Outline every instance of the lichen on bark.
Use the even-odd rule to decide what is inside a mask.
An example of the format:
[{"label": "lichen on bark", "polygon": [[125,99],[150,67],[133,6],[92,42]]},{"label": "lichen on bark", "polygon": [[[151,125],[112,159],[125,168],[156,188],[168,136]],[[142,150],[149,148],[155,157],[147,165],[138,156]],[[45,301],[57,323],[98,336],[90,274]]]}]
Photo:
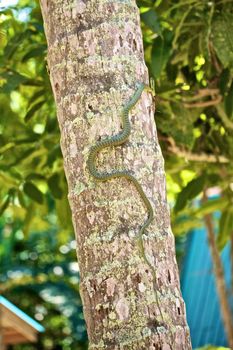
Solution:
[{"label": "lichen on bark", "polygon": [[132,131],[129,142],[123,146],[109,148],[101,152],[98,157],[98,166],[101,170],[124,169],[132,170],[153,205],[155,218],[143,238],[146,257],[156,272],[156,282],[150,267],[140,255],[136,239],[139,229],[144,222],[147,214],[139,195],[133,185],[125,179],[114,179],[104,183],[95,183],[88,172],[86,162],[90,148],[99,138],[116,134],[120,129],[120,115],[122,108],[135,91],[136,82],[148,82],[148,74],[143,55],[143,48],[138,9],[134,0],[48,0],[41,0],[41,5],[48,44],[48,62],[51,82],[56,102],[58,119],[61,131],[61,144],[69,190],[69,197],[78,247],[78,259],[80,267],[81,281],[80,285],[90,345],[89,349],[138,349],[187,350],[191,348],[183,301],[180,293],[178,272],[175,258],[174,241],[170,227],[170,222],[167,202],[163,159],[158,142],[154,120],[153,100],[149,93],[144,92],[139,102],[130,114]]}]

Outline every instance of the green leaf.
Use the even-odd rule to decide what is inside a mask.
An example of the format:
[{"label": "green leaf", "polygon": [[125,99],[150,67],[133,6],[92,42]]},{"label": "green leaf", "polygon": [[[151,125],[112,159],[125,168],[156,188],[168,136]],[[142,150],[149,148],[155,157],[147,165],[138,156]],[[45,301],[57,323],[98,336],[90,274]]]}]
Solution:
[{"label": "green leaf", "polygon": [[161,94],[161,95],[165,93],[174,91],[178,89],[183,86],[183,84],[179,84],[175,85],[174,84],[167,81],[163,81],[161,85],[162,86],[156,86],[156,92],[157,94]]},{"label": "green leaf", "polygon": [[221,181],[221,176],[219,174],[215,173],[212,173],[207,175],[208,179],[208,184],[212,186],[218,186]]},{"label": "green leaf", "polygon": [[30,29],[26,29],[25,31],[21,32],[18,33],[11,38],[10,39],[7,44],[4,50],[4,57],[5,61],[9,61],[15,54],[17,51],[21,46],[20,44],[24,42],[25,42],[25,40],[33,34],[36,34]]},{"label": "green leaf", "polygon": [[5,199],[0,207],[0,216],[2,215],[9,205],[11,201],[14,197],[15,193],[15,188],[13,187],[11,188],[10,188],[7,195]]},{"label": "green leaf", "polygon": [[26,182],[23,187],[24,193],[33,200],[40,204],[44,203],[43,202],[43,193],[31,182]]},{"label": "green leaf", "polygon": [[2,215],[9,205],[11,197],[9,194],[8,194],[6,198],[3,202],[1,206],[0,207],[0,216]]},{"label": "green leaf", "polygon": [[2,154],[10,149],[14,148],[15,147],[15,143],[14,142],[10,142],[4,145],[5,146],[0,147],[0,154]]},{"label": "green leaf", "polygon": [[212,27],[212,37],[213,45],[215,49],[217,55],[220,60],[225,68],[229,67],[233,70],[233,43],[232,39],[233,35],[233,14],[231,13],[225,13],[220,15],[213,20]]},{"label": "green leaf", "polygon": [[163,69],[164,69],[169,58],[171,49],[171,42],[168,35],[167,39],[169,40],[166,40],[166,36],[164,37],[159,36],[154,40],[151,55],[151,69],[152,73],[155,78],[159,78]]},{"label": "green leaf", "polygon": [[137,1],[137,6],[140,7],[146,7],[151,6],[153,5],[153,1],[152,3],[153,0],[137,0],[136,3]]},{"label": "green leaf", "polygon": [[225,98],[225,111],[228,117],[231,118],[233,115],[233,80],[232,82],[227,95]]},{"label": "green leaf", "polygon": [[220,91],[223,96],[225,92],[227,88],[227,87],[230,77],[230,73],[229,69],[224,69],[221,74],[220,77],[218,86],[219,86]]},{"label": "green leaf", "polygon": [[192,150],[195,140],[195,136],[193,130],[190,126],[194,121],[198,119],[199,115],[196,110],[191,112],[191,110],[185,108],[182,103],[173,101],[169,103],[163,103],[163,109],[161,108],[162,113],[161,118],[158,114],[158,119],[160,128],[166,133],[172,137],[178,145],[182,145],[182,147],[187,146],[185,147]]},{"label": "green leaf", "polygon": [[202,192],[203,188],[205,183],[206,177],[205,175],[202,175],[189,182],[186,187],[182,189],[182,190],[178,195],[174,209],[174,210],[176,213],[181,210],[187,205],[188,201],[194,198],[199,194]]},{"label": "green leaf", "polygon": [[6,33],[5,30],[1,29],[0,30],[0,49],[4,48],[7,43]]},{"label": "green leaf", "polygon": [[45,90],[43,89],[36,91],[29,100],[29,105],[33,103],[42,96],[45,95]]},{"label": "green leaf", "polygon": [[217,211],[221,211],[226,208],[229,203],[228,199],[223,197],[223,198],[212,199],[207,201],[207,202],[202,203],[200,207],[194,211],[191,215],[194,215],[199,217],[203,217],[203,216]]},{"label": "green leaf", "polygon": [[141,18],[142,20],[153,32],[158,34],[161,35],[161,28],[159,18],[154,9],[150,9],[150,10],[141,14]]},{"label": "green leaf", "polygon": [[41,101],[33,105],[27,112],[24,118],[25,122],[28,122],[33,116],[42,106],[45,102],[44,100],[42,101]]},{"label": "green leaf", "polygon": [[19,47],[19,41],[20,43],[23,37],[24,33],[20,32],[11,38],[8,42],[4,50],[4,59],[9,61],[10,59]]},{"label": "green leaf", "polygon": [[221,217],[219,221],[219,227],[217,239],[217,245],[220,251],[221,250],[225,247],[225,246],[229,239],[233,233],[233,210],[231,209],[225,209],[227,210],[223,211]]},{"label": "green leaf", "polygon": [[25,202],[23,193],[19,190],[17,193],[18,195],[18,199],[21,206],[22,207],[26,208],[26,203]]},{"label": "green leaf", "polygon": [[48,155],[47,164],[48,166],[52,166],[52,165],[55,161],[56,160],[62,156],[60,146],[58,143],[57,145],[52,148]]},{"label": "green leaf", "polygon": [[70,229],[72,226],[71,220],[72,214],[71,216],[71,211],[67,198],[63,198],[65,199],[55,201],[56,205],[56,212],[58,217],[59,225],[61,228],[66,229]]},{"label": "green leaf", "polygon": [[46,45],[36,45],[38,46],[34,48],[25,54],[22,59],[22,62],[24,62],[31,58],[38,57],[38,56],[43,57],[45,56]]},{"label": "green leaf", "polygon": [[186,217],[175,221],[172,226],[173,228],[174,235],[177,236],[186,234],[195,228],[200,227],[202,226],[202,222],[200,219],[191,217]]},{"label": "green leaf", "polygon": [[22,84],[26,86],[38,86],[40,87],[44,85],[43,81],[36,79],[38,80],[33,79],[29,79],[24,82]]},{"label": "green leaf", "polygon": [[45,177],[43,175],[35,173],[30,173],[30,174],[26,176],[26,181],[37,180],[45,180]]},{"label": "green leaf", "polygon": [[17,89],[20,85],[21,84],[27,81],[28,78],[22,75],[15,71],[11,70],[0,74],[0,83],[2,79],[4,82],[1,87],[1,92],[4,93],[8,94]]},{"label": "green leaf", "polygon": [[31,22],[31,26],[35,32],[36,33],[41,32],[44,36],[44,31],[43,22],[41,23],[37,22],[33,22],[32,24]]},{"label": "green leaf", "polygon": [[63,194],[62,190],[59,184],[60,180],[59,174],[55,173],[48,179],[48,185],[54,198],[59,199],[61,199]]}]

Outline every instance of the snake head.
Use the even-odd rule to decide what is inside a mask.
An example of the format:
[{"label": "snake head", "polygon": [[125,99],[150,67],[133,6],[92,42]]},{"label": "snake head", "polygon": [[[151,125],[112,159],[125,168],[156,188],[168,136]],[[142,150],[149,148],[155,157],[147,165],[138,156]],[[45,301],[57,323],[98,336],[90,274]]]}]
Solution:
[{"label": "snake head", "polygon": [[149,85],[143,82],[136,82],[136,89],[143,88],[144,91],[151,93],[154,98],[155,96],[155,83],[153,79],[154,78],[150,78],[150,83]]},{"label": "snake head", "polygon": [[135,85],[136,85],[135,88],[138,89],[143,85],[144,85],[144,83],[137,81]]},{"label": "snake head", "polygon": [[144,88],[145,91],[151,93],[153,98],[155,97],[155,93],[154,89],[150,86],[149,85],[145,85]]}]

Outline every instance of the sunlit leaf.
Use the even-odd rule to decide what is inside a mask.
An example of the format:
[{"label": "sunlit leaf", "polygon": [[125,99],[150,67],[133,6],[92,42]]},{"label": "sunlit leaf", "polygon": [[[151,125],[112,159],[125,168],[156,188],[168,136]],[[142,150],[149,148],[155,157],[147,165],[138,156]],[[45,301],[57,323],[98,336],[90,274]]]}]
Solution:
[{"label": "sunlit leaf", "polygon": [[178,220],[174,221],[172,226],[175,236],[183,235],[188,233],[192,230],[202,226],[202,224],[201,220],[196,218],[191,217],[187,217],[180,220]]},{"label": "sunlit leaf", "polygon": [[10,203],[10,199],[11,199],[9,195],[8,194],[5,200],[4,200],[0,207],[0,216],[2,215],[9,205]]},{"label": "sunlit leaf", "polygon": [[228,241],[229,239],[233,234],[233,211],[231,207],[230,208],[223,211],[219,222],[219,226],[217,239],[217,243],[219,250],[222,250]]},{"label": "sunlit leaf", "polygon": [[189,200],[194,199],[197,195],[201,193],[204,187],[205,181],[206,181],[206,177],[205,175],[201,175],[188,183],[186,187],[184,187],[180,193],[178,195],[174,210],[177,212],[183,209],[187,204]]},{"label": "sunlit leaf", "polygon": [[200,203],[200,207],[197,209],[193,211],[193,215],[197,216],[202,217],[208,214],[215,212],[224,210],[229,204],[228,198],[222,197],[221,198],[211,199],[204,203]]},{"label": "sunlit leaf", "polygon": [[0,81],[2,79],[6,81],[5,84],[2,85],[1,90],[2,93],[9,93],[17,89],[20,85],[21,84],[27,81],[28,78],[22,75],[15,71],[11,71],[13,70],[2,73],[0,73]]}]

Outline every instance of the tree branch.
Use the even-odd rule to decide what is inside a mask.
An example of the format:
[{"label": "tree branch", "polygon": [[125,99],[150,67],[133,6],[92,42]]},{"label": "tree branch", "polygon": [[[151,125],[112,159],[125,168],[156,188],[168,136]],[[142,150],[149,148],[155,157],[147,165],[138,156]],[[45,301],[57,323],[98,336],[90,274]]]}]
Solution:
[{"label": "tree branch", "polygon": [[167,137],[159,136],[160,139],[169,142],[168,150],[172,153],[175,154],[180,157],[184,158],[189,161],[201,162],[214,163],[229,163],[229,159],[225,157],[220,155],[218,156],[211,154],[202,153],[198,154],[187,151],[178,147],[175,142],[171,137]]},{"label": "tree branch", "polygon": [[222,96],[218,96],[215,100],[203,101],[204,102],[188,103],[183,103],[184,107],[189,108],[198,108],[207,107],[219,104],[222,100]]},{"label": "tree branch", "polygon": [[220,117],[222,121],[228,129],[229,129],[233,130],[233,123],[228,117],[224,111],[221,105],[217,105],[219,106],[216,106],[216,108]]},{"label": "tree branch", "polygon": [[194,101],[201,99],[203,97],[210,96],[214,96],[219,95],[219,89],[211,89],[208,88],[204,89],[198,90],[198,93],[194,96],[186,98],[183,98],[184,103],[185,102]]},{"label": "tree branch", "polygon": [[[230,308],[228,301],[227,291],[225,282],[223,266],[219,252],[217,248],[215,237],[213,221],[211,214],[207,214],[204,218],[205,223],[207,231],[207,235],[211,254],[217,290],[219,298],[220,306],[223,320],[228,339],[228,342],[231,349],[233,349],[233,327]],[[205,191],[204,190],[203,201],[205,203],[208,199]]]}]

